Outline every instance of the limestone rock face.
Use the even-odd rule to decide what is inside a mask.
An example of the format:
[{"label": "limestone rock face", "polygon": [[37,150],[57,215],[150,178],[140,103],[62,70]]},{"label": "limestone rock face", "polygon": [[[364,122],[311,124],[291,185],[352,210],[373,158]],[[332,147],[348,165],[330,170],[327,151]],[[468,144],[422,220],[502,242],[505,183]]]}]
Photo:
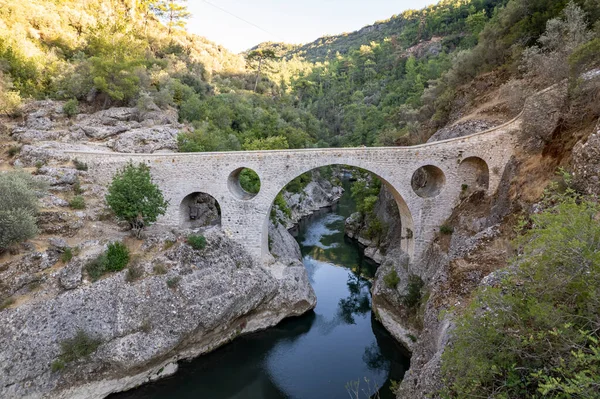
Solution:
[{"label": "limestone rock face", "polygon": [[428,143],[460,137],[484,131],[492,128],[500,124],[484,120],[469,120],[464,122],[440,129],[428,139]]},{"label": "limestone rock face", "polygon": [[299,193],[284,192],[283,196],[291,212],[290,216],[286,215],[280,211],[277,212],[277,217],[279,221],[284,224],[287,229],[291,228],[296,224],[304,217],[308,216],[320,209],[333,205],[343,195],[343,187],[332,184],[328,181],[320,177],[317,171],[313,171],[313,180]]},{"label": "limestone rock face", "polygon": [[596,132],[589,137],[586,142],[581,142],[577,143],[573,151],[573,165],[574,179],[575,183],[580,190],[587,194],[600,196],[600,120],[596,128]]},{"label": "limestone rock face", "polygon": [[[212,350],[238,335],[266,328],[277,323],[284,317],[301,314],[315,306],[316,300],[303,265],[297,261],[286,264],[275,262],[260,264],[250,258],[242,248],[225,237],[219,229],[212,229],[205,233],[208,245],[204,250],[196,251],[184,243],[177,243],[165,252],[139,263],[144,275],[137,281],[126,282],[126,271],[111,274],[94,283],[81,278],[81,262],[74,260],[56,274],[64,293],[41,301],[34,301],[0,311],[0,396],[4,398],[37,397],[76,397],[101,398],[111,393],[130,388],[173,372],[177,368],[172,365],[179,359],[194,357]],[[80,330],[101,342],[97,350],[87,358],[74,361],[58,372],[51,372],[50,364],[61,355],[61,342],[72,337]],[[162,240],[147,240],[147,251],[154,245],[162,246]],[[158,264],[167,272],[158,274],[154,270]]]},{"label": "limestone rock face", "polygon": [[362,217],[360,212],[353,212],[345,221],[345,233],[348,237],[353,238],[358,238],[358,234],[361,226],[362,221]]},{"label": "limestone rock face", "polygon": [[540,152],[550,140],[561,119],[563,107],[567,97],[567,87],[565,82],[551,87],[528,98],[525,103],[522,115],[522,121],[521,138],[525,149],[531,152]]},{"label": "limestone rock face", "polygon": [[301,260],[301,251],[299,245],[294,238],[282,224],[278,223],[274,224],[271,220],[269,226],[269,247],[271,254],[277,258],[284,259],[290,259]]},{"label": "limestone rock face", "polygon": [[154,127],[133,129],[125,133],[121,134],[115,139],[106,144],[116,152],[137,153],[153,153],[157,151],[168,152],[177,152],[177,139],[178,129],[170,126],[156,126]]}]

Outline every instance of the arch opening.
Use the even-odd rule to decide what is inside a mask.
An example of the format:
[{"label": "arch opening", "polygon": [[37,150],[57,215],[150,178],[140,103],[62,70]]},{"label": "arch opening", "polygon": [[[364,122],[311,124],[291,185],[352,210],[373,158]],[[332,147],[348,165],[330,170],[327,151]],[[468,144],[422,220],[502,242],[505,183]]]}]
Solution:
[{"label": "arch opening", "polygon": [[489,190],[489,168],[487,164],[483,159],[474,156],[463,159],[459,166],[459,176],[462,186],[463,191],[470,189],[478,189]]},{"label": "arch opening", "polygon": [[228,186],[229,190],[237,199],[244,200],[250,200],[256,196],[260,190],[261,184],[258,174],[250,168],[240,167],[231,172],[228,178]]},{"label": "arch opening", "polygon": [[441,169],[433,165],[425,165],[415,171],[411,179],[411,185],[414,192],[421,198],[433,198],[440,194],[445,185],[446,181],[445,175]]},{"label": "arch opening", "polygon": [[[333,169],[338,171],[334,173],[334,179],[346,178],[351,182],[355,179],[348,179],[349,170],[360,170],[370,175],[381,183],[381,191],[385,188],[387,192],[374,195],[378,197],[387,195],[387,204],[396,204],[397,216],[399,223],[395,222],[392,226],[383,226],[387,231],[383,234],[389,233],[388,236],[392,236],[399,241],[395,244],[411,257],[413,256],[415,243],[414,236],[415,229],[412,215],[406,202],[403,197],[397,189],[385,179],[378,174],[352,165],[331,164],[320,167],[314,168],[299,174],[292,179],[275,194],[270,204],[269,212],[263,227],[263,253],[270,253],[273,242],[269,236],[269,233],[273,234],[273,221],[278,219],[283,213],[279,204],[285,198],[294,201],[300,198],[305,198],[304,194],[298,192],[296,186],[297,180],[303,176],[325,169]],[[319,196],[321,189],[311,182],[307,189],[311,192],[316,192]],[[297,203],[292,203],[290,207],[292,212],[296,214]],[[290,184],[295,187],[294,192],[287,192],[283,195]],[[370,230],[373,231],[383,227],[380,225],[370,226]],[[395,213],[393,209],[387,208],[387,210]],[[325,184],[331,186],[330,182]],[[373,193],[368,194],[372,197]],[[353,236],[348,234],[349,238]],[[358,235],[354,238],[358,239]]]},{"label": "arch opening", "polygon": [[212,226],[221,225],[221,209],[219,204],[215,198],[208,194],[203,192],[193,192],[185,197],[181,202],[179,210],[180,220],[180,225],[182,228],[197,229]]}]

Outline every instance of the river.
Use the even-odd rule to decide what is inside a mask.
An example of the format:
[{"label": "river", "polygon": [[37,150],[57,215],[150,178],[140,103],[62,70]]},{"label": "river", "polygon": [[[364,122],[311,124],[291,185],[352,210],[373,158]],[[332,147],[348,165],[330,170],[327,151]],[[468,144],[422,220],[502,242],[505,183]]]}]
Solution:
[{"label": "river", "polygon": [[350,194],[349,183],[344,181],[346,190],[339,203],[330,209],[324,210],[302,221],[297,229],[296,238],[301,247],[304,264],[317,297],[317,307],[303,316],[285,320],[276,326],[265,331],[243,336],[209,354],[200,357],[190,362],[182,362],[178,372],[173,376],[112,397],[117,398],[157,398],[256,399],[296,398],[301,399],[348,399],[348,388],[359,381],[359,398],[367,398],[379,389],[379,397],[385,399],[394,397],[390,389],[391,380],[400,381],[409,366],[409,356],[371,314],[369,277],[373,276],[376,266],[364,259],[358,244],[344,236],[344,220],[356,209]]}]

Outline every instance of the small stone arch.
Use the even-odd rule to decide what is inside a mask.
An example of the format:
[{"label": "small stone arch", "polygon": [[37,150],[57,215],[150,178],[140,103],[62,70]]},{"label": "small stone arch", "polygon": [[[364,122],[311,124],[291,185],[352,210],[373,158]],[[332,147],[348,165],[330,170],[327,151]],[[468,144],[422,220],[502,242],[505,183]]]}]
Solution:
[{"label": "small stone arch", "polygon": [[401,238],[401,249],[405,252],[412,258],[414,254],[415,246],[415,226],[412,214],[404,197],[396,187],[378,173],[369,168],[362,165],[352,164],[325,163],[325,164],[314,166],[307,170],[297,171],[291,176],[286,176],[286,182],[275,190],[269,194],[269,204],[267,216],[264,220],[263,228],[262,245],[262,253],[269,253],[268,244],[268,229],[270,213],[271,208],[275,200],[275,196],[290,182],[297,177],[305,173],[322,167],[333,166],[348,166],[362,169],[372,174],[379,179],[388,189],[393,196],[396,202],[400,216],[401,228],[402,233]]},{"label": "small stone arch", "polygon": [[475,156],[471,156],[462,160],[458,168],[459,178],[461,182],[463,191],[470,188],[473,189],[482,189],[488,191],[490,178],[488,164],[481,158]]},{"label": "small stone arch", "polygon": [[218,225],[221,225],[221,207],[215,198],[209,194],[202,192],[196,191],[184,197],[179,206],[179,211],[180,227],[185,228],[194,229]]}]

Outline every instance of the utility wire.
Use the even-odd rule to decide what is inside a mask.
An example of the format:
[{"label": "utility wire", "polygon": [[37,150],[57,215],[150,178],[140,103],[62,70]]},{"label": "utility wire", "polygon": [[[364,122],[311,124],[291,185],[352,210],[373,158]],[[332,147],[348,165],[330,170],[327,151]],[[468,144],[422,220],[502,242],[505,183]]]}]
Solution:
[{"label": "utility wire", "polygon": [[264,29],[258,25],[236,15],[225,9],[206,0],[201,0],[205,3],[215,8],[248,24],[278,39],[278,40],[283,41],[279,36],[272,33]]}]

